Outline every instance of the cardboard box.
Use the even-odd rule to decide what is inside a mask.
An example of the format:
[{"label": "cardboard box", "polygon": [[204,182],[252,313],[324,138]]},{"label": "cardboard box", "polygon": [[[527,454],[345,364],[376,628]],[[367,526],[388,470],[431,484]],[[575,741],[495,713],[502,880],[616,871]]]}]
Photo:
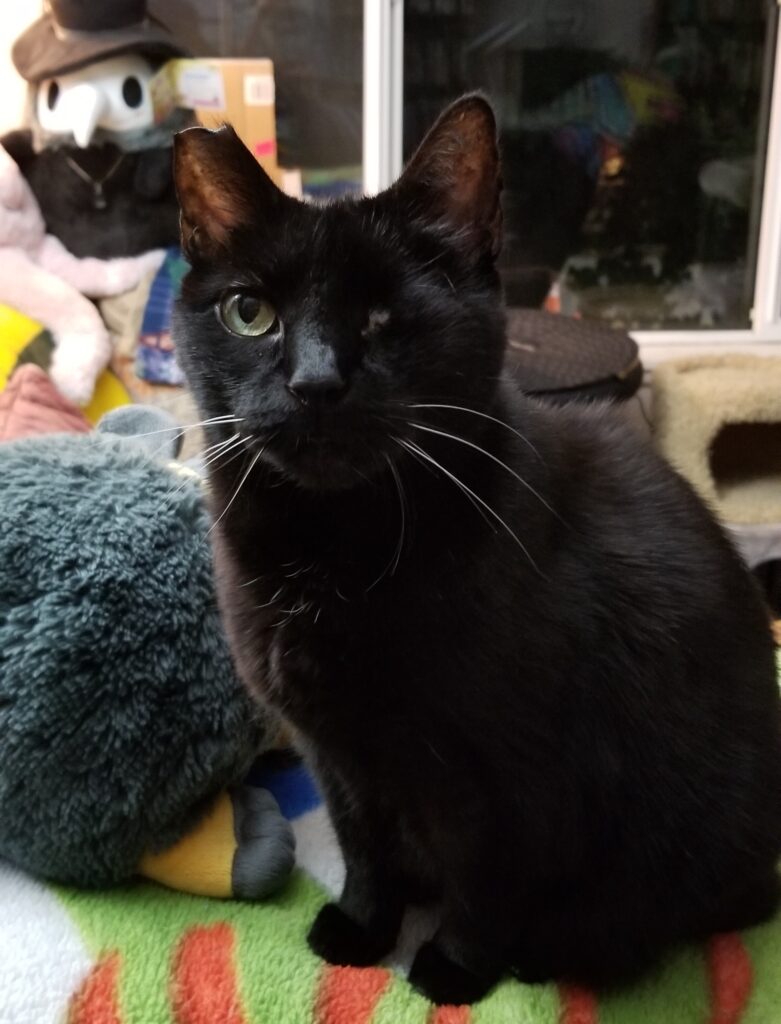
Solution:
[{"label": "cardboard box", "polygon": [[174,105],[193,109],[201,124],[207,127],[216,127],[225,122],[231,123],[246,145],[273,179],[281,186],[282,176],[277,161],[274,70],[272,61],[267,59],[244,59],[205,58],[170,60],[158,73],[153,88],[153,99],[158,119],[162,119]]},{"label": "cardboard box", "polygon": [[269,174],[279,183],[280,175],[277,161],[274,70],[272,61],[267,59],[221,59],[209,61],[210,66],[220,73],[223,89],[217,98],[219,105],[206,107],[201,105],[194,108],[199,121],[207,127],[214,127],[227,121],[231,123],[244,142]]}]

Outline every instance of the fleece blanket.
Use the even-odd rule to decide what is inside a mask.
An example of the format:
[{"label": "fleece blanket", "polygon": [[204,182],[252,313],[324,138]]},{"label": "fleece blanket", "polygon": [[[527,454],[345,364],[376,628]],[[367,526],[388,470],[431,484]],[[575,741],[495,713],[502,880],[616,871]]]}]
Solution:
[{"label": "fleece blanket", "polygon": [[370,969],[336,968],[322,964],[307,948],[304,937],[317,908],[342,885],[343,867],[329,819],[309,776],[300,764],[272,756],[251,780],[271,788],[297,834],[299,867],[287,888],[270,901],[258,904],[199,899],[142,882],[103,892],[83,892],[41,884],[0,863],[0,1024],[781,1024],[781,919],[744,933],[716,936],[706,946],[679,951],[655,977],[624,993],[601,997],[563,986],[526,986],[507,980],[476,1007],[433,1007],[409,987],[403,977],[414,947],[434,925],[423,918],[408,921],[400,947],[390,962]]}]

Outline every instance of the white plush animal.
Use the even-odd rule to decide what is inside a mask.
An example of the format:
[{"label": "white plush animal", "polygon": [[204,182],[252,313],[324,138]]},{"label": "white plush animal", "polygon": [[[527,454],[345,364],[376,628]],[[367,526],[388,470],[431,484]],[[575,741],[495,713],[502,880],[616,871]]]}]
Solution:
[{"label": "white plush animal", "polygon": [[47,234],[37,201],[17,165],[0,145],[0,301],[39,322],[51,332],[56,343],[49,375],[61,393],[81,406],[90,400],[98,376],[109,362],[112,350],[110,336],[95,306],[89,299],[115,295],[134,288],[144,277],[158,269],[164,259],[164,250],[155,250],[135,257],[110,259],[76,258],[54,236]]}]

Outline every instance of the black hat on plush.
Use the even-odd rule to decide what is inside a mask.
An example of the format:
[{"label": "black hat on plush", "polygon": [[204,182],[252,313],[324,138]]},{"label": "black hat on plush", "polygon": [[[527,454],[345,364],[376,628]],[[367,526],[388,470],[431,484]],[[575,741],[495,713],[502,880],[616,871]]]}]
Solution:
[{"label": "black hat on plush", "polygon": [[29,27],[14,43],[12,53],[14,65],[22,77],[33,83],[57,75],[62,75],[94,62],[129,52],[165,59],[188,55],[186,49],[177,42],[163,24],[147,14],[146,0],[46,0],[46,13]]}]

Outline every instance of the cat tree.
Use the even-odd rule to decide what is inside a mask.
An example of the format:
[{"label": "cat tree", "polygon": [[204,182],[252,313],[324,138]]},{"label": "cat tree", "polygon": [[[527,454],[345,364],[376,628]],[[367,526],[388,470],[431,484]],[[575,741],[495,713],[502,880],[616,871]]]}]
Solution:
[{"label": "cat tree", "polygon": [[750,565],[781,558],[781,359],[731,354],[679,360],[660,365],[653,373],[655,439],[660,451],[690,482],[732,532]]}]

